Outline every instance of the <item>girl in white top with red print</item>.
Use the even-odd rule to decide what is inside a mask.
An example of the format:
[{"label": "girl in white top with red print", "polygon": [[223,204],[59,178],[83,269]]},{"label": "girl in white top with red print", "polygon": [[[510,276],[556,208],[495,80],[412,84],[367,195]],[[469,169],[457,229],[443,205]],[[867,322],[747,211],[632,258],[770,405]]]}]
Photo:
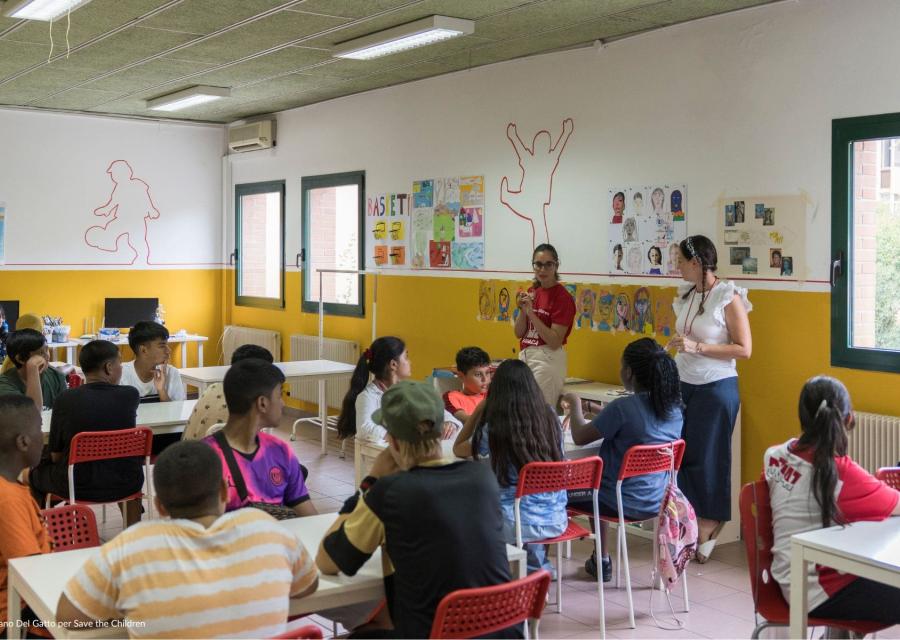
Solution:
[{"label": "girl in white top with red print", "polygon": [[515,321],[515,335],[520,341],[519,358],[529,366],[548,404],[555,408],[562,392],[567,370],[567,354],[563,348],[572,329],[576,311],[574,298],[559,282],[559,258],[556,249],[551,244],[541,244],[536,247],[533,253],[532,264],[535,276],[533,286],[526,292],[518,293],[517,304],[520,312]]},{"label": "girl in white top with red print", "polygon": [[[774,533],[772,575],[779,584],[785,597],[789,599],[790,573],[790,539],[793,535],[816,529],[860,521],[877,521],[900,514],[900,493],[875,478],[847,456],[847,431],[854,426],[850,397],[844,385],[834,378],[819,376],[806,381],[800,396],[799,413],[802,431],[800,438],[769,448],[764,456],[764,474],[769,487]],[[818,565],[808,578],[809,615],[816,617],[863,620],[900,625],[900,589]]]}]

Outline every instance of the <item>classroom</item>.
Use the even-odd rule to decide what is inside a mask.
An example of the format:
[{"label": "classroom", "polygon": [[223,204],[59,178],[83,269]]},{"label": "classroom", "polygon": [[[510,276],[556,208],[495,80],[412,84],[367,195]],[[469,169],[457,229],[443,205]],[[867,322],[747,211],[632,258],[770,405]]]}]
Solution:
[{"label": "classroom", "polygon": [[[225,484],[227,526],[265,529],[285,553],[266,551],[292,575],[266,606],[273,623],[179,627],[180,615],[163,615],[145,630],[123,609],[96,618],[97,637],[443,637],[434,611],[443,595],[526,580],[536,605],[508,624],[453,637],[806,637],[848,631],[900,638],[900,3],[895,0],[0,0],[0,356],[10,354],[0,381],[0,505],[11,495],[39,501],[28,509],[38,533],[46,491],[38,469],[54,464],[57,491],[74,491],[88,472],[66,478],[67,440],[57,431],[151,427],[154,455],[128,471],[146,480],[122,512],[95,504],[97,544],[48,554],[0,549],[1,631],[19,638],[13,613],[42,621],[51,637],[85,637],[64,622],[61,593],[70,607],[106,611],[94,592],[65,583],[112,573],[97,558],[130,552],[139,536],[170,521],[195,521],[165,533],[168,551],[186,553],[197,517],[182,505],[184,488]],[[534,541],[560,537],[571,521],[586,534],[555,549],[516,536],[518,463],[603,464],[598,507],[589,487],[555,486],[521,504],[551,503],[563,529],[535,525]],[[675,478],[692,515],[673,517],[693,557],[668,590],[653,588],[662,572],[654,525]],[[672,466],[622,485],[640,487],[620,526],[616,471],[630,445],[656,445]],[[428,602],[410,605],[413,574],[405,575],[391,535],[428,539]],[[278,509],[293,510],[275,525],[248,504],[260,482],[279,488]],[[96,385],[137,387],[141,399],[108,391],[102,404],[64,399]],[[249,569],[235,562],[221,588],[236,604],[230,615],[245,622],[257,611],[225,581]],[[441,494],[410,514],[442,470],[467,490]],[[485,550],[485,566],[441,574],[468,545]],[[437,518],[471,512],[475,529],[454,540]],[[285,462],[242,482],[258,450]],[[443,395],[444,419],[410,418]],[[27,428],[42,411],[42,462]],[[758,562],[770,562],[773,580],[759,587]],[[869,603],[854,627],[842,613]],[[398,512],[390,510],[388,486],[404,497]],[[215,455],[185,443],[205,437]],[[528,430],[524,441],[495,424]],[[35,401],[4,404],[5,392]]]}]

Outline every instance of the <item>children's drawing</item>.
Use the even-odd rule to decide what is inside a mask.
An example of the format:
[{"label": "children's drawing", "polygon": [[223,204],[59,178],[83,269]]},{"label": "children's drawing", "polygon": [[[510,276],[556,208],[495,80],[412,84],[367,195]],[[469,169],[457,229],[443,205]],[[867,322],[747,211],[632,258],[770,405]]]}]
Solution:
[{"label": "children's drawing", "polygon": [[415,268],[424,268],[427,264],[429,248],[429,241],[432,235],[433,223],[433,214],[431,209],[415,209],[412,214],[412,266]]},{"label": "children's drawing", "polygon": [[595,330],[607,332],[611,330],[614,323],[614,297],[612,293],[605,290],[600,290],[597,296],[597,302],[596,323]]},{"label": "children's drawing", "polygon": [[434,185],[434,206],[436,211],[439,209],[450,211],[455,215],[459,212],[460,206],[460,179],[457,177],[447,177],[445,178],[438,178],[433,181]]},{"label": "children's drawing", "polygon": [[429,242],[429,263],[431,268],[449,268],[451,257],[451,242],[439,242],[433,240]]},{"label": "children's drawing", "polygon": [[478,207],[461,207],[458,219],[459,220],[458,235],[459,238],[479,238],[483,237],[483,219],[482,208]]},{"label": "children's drawing", "polygon": [[404,221],[399,220],[395,220],[390,222],[389,227],[390,240],[394,241],[401,241],[405,239],[405,226]]},{"label": "children's drawing", "polygon": [[455,214],[446,208],[436,207],[433,216],[433,239],[440,242],[455,240]]},{"label": "children's drawing", "polygon": [[484,176],[471,176],[469,177],[463,177],[459,178],[459,199],[461,207],[471,208],[484,206]]},{"label": "children's drawing", "polygon": [[673,329],[675,320],[671,297],[670,295],[657,296],[655,304],[655,331],[657,336],[670,337],[674,336]]},{"label": "children's drawing", "polygon": [[634,244],[628,247],[626,262],[628,272],[634,274],[641,273],[642,259],[642,255],[641,246]]},{"label": "children's drawing", "polygon": [[511,303],[510,294],[508,288],[504,287],[498,292],[497,303],[498,314],[496,319],[500,322],[510,322],[510,309]]},{"label": "children's drawing", "polygon": [[637,226],[636,219],[632,217],[625,218],[623,225],[623,242],[637,242],[638,240]]},{"label": "children's drawing", "polygon": [[396,266],[401,266],[406,264],[406,245],[391,245],[389,248],[389,252],[390,264]]},{"label": "children's drawing", "polygon": [[453,242],[439,244],[452,244],[452,250],[451,254],[453,267],[457,269],[484,269],[484,244],[480,242],[471,243]]},{"label": "children's drawing", "polygon": [[115,160],[109,166],[106,171],[114,185],[106,203],[93,211],[93,215],[109,218],[107,224],[91,226],[85,231],[84,240],[87,245],[106,252],[114,253],[119,251],[119,243],[123,238],[133,255],[129,264],[134,264],[137,260],[150,264],[151,249],[148,237],[148,222],[160,218],[160,212],[153,201],[148,183],[135,177],[131,166],[126,160]]},{"label": "children's drawing", "polygon": [[480,282],[479,293],[479,312],[478,319],[488,321],[493,320],[495,311],[494,289],[494,285],[492,281],[484,280]]},{"label": "children's drawing", "polygon": [[570,117],[562,122],[562,131],[554,144],[550,131],[542,130],[535,133],[530,148],[521,140],[515,123],[508,123],[506,134],[516,154],[521,173],[517,189],[509,189],[510,178],[503,176],[500,186],[500,200],[510,211],[530,224],[532,232],[532,246],[536,246],[536,235],[535,220],[542,221],[546,242],[551,241],[547,221],[548,208],[551,204],[553,179],[566,145],[574,129],[574,122]]},{"label": "children's drawing", "polygon": [[667,267],[669,275],[678,275],[680,271],[678,266],[680,253],[680,247],[678,243],[673,243],[669,245],[668,256],[668,262]]},{"label": "children's drawing", "polygon": [[[521,312],[520,308],[516,304],[513,308],[512,318],[514,322],[517,320]],[[525,293],[527,289],[525,286],[518,286],[515,297],[512,299],[518,300],[520,294]]]},{"label": "children's drawing", "polygon": [[641,287],[635,292],[634,301],[634,307],[630,327],[635,333],[644,334],[652,334],[654,331],[651,296],[649,290],[645,287]]},{"label": "children's drawing", "polygon": [[388,263],[389,257],[389,247],[385,245],[375,245],[373,248],[373,257],[374,263],[378,266],[383,266]]},{"label": "children's drawing", "polygon": [[[671,208],[672,220],[676,222],[683,222],[685,219],[685,212],[683,211],[682,200],[683,196],[681,191],[675,188],[671,193],[670,202],[671,200]],[[742,216],[743,214],[743,206],[742,208]]]},{"label": "children's drawing", "polygon": [[625,195],[623,191],[616,191],[612,197],[611,205],[613,213],[611,219],[611,224],[622,224],[625,207]]},{"label": "children's drawing", "polygon": [[594,315],[595,315],[596,294],[591,288],[584,286],[581,290],[578,299],[578,306],[579,314],[577,320],[577,324],[578,328],[587,328],[594,329],[595,325]]},{"label": "children's drawing", "polygon": [[612,331],[626,331],[630,328],[632,313],[631,303],[628,294],[624,292],[620,292],[615,299],[614,314]]},{"label": "children's drawing", "polygon": [[564,287],[568,293],[572,296],[573,300],[576,300],[577,288],[577,284],[565,284]]},{"label": "children's drawing", "polygon": [[647,252],[647,273],[650,275],[662,275],[662,251],[658,245],[652,245]]}]

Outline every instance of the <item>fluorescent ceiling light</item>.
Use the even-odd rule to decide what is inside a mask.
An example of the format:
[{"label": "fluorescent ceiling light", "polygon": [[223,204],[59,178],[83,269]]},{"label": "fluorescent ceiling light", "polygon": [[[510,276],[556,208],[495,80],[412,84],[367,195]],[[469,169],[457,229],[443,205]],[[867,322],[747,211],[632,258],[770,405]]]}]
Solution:
[{"label": "fluorescent ceiling light", "polygon": [[183,90],[145,101],[147,108],[152,110],[167,111],[181,110],[225,97],[229,97],[231,92],[229,88],[206,86],[196,86]]},{"label": "fluorescent ceiling light", "polygon": [[9,0],[8,7],[4,9],[4,14],[9,17],[20,19],[50,21],[75,9],[90,0]]},{"label": "fluorescent ceiling light", "polygon": [[338,44],[333,51],[334,57],[362,60],[368,60],[431,44],[460,36],[474,33],[474,21],[435,15],[423,19]]}]

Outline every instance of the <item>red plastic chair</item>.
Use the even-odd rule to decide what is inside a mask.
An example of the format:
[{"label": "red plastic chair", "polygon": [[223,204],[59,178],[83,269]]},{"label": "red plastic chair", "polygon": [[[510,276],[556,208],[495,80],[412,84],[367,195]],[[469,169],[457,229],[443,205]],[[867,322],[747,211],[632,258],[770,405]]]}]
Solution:
[{"label": "red plastic chair", "polygon": [[[761,631],[769,627],[789,627],[789,606],[771,572],[773,556],[772,548],[774,543],[773,523],[768,484],[764,479],[743,486],[740,495],[740,506],[742,537],[746,548],[755,614],[763,618],[763,622],[757,624],[751,637],[758,638]],[[879,631],[890,626],[873,622],[809,617],[808,626],[820,626],[833,627],[865,635]]]},{"label": "red plastic chair", "polygon": [[[454,639],[480,638],[489,634],[526,621],[538,621],[542,613],[551,579],[549,572],[540,570],[521,579],[489,587],[462,589],[450,593],[443,597],[436,610],[429,638]],[[525,638],[528,639],[528,625],[525,625]]]},{"label": "red plastic chair", "polygon": [[884,467],[877,470],[876,474],[876,478],[887,484],[889,486],[900,491],[900,467]]},{"label": "red plastic chair", "polygon": [[272,640],[320,640],[324,637],[321,628],[316,625],[312,624],[303,626],[274,637]]},{"label": "red plastic chair", "polygon": [[[54,500],[62,500],[70,504],[109,504],[109,502],[94,502],[75,499],[74,466],[79,463],[101,461],[124,458],[144,458],[144,475],[147,480],[148,514],[152,516],[153,505],[152,484],[150,480],[150,462],[153,433],[149,427],[137,427],[129,429],[111,431],[81,432],[72,437],[68,459],[68,475],[69,497],[65,498],[48,494],[47,499],[47,507]],[[136,499],[141,499],[145,496],[141,490],[112,502],[123,503]]]},{"label": "red plastic chair", "polygon": [[57,552],[99,546],[100,542],[95,514],[89,506],[77,505],[65,505],[50,509],[41,510],[41,514],[51,538],[53,552]]},{"label": "red plastic chair", "polygon": [[[528,495],[568,490],[591,490],[594,509],[594,525],[599,531],[598,506],[598,492],[602,476],[603,462],[601,458],[593,456],[576,460],[556,462],[533,462],[527,464],[520,470],[514,506],[517,547],[524,548],[521,530],[520,503],[522,498]],[[562,542],[593,537],[591,531],[582,527],[570,518],[566,531],[557,537],[534,541],[529,541],[529,544],[556,544],[557,560],[557,612],[562,613]],[[598,585],[601,637],[605,639],[605,610],[602,578],[598,572]],[[602,558],[599,536],[594,536],[597,558]]]}]

